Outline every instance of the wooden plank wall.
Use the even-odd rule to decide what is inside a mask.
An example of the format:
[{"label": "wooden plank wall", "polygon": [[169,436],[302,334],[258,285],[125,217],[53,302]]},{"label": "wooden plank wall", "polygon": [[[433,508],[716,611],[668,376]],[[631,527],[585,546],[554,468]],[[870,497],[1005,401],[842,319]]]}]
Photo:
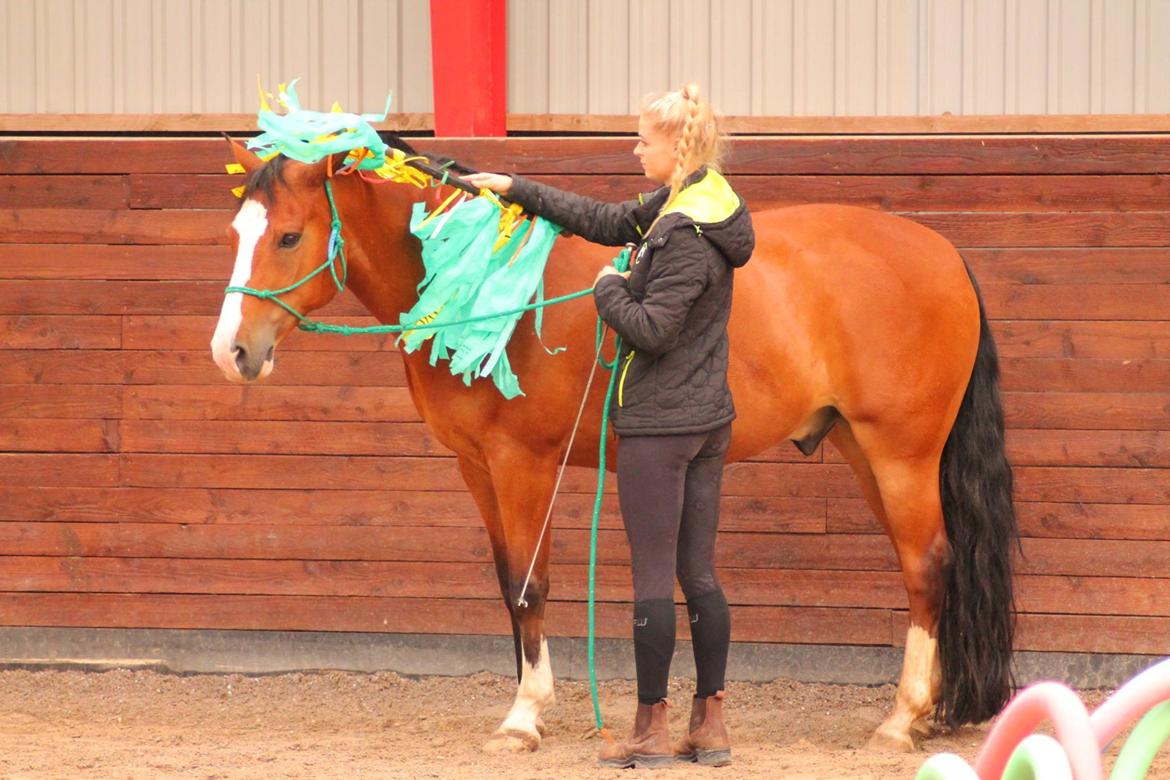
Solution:
[{"label": "wooden plank wall", "polygon": [[[0,139],[0,625],[508,633],[485,534],[450,457],[420,423],[404,389],[401,364],[388,338],[293,335],[269,383],[243,388],[226,383],[210,360],[208,344],[232,262],[226,240],[237,179],[222,174],[227,147],[215,139]],[[1170,352],[1170,134],[1054,136],[897,136],[742,138],[733,143],[733,181],[754,207],[815,201],[849,202],[906,214],[944,233],[962,248],[982,284],[1000,350],[1025,556],[1019,568],[1022,649],[1170,654]],[[786,446],[728,469],[719,555],[739,641],[889,645],[901,642],[906,604],[891,547],[863,506],[845,464],[830,448],[805,461]],[[518,170],[602,197],[623,197],[645,187],[634,171],[629,138],[534,138],[423,143],[486,169]],[[573,473],[555,523],[551,633],[584,636],[591,474]],[[628,556],[612,493],[607,499],[601,543],[599,632],[607,637],[628,635]],[[346,295],[328,308],[331,316],[367,323],[357,303]]]}]

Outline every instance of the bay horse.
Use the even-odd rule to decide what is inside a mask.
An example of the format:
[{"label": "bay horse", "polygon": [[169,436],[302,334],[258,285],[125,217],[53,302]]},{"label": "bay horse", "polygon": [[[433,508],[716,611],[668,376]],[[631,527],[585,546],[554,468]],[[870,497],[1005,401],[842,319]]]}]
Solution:
[{"label": "bay horse", "polygon": [[[1013,619],[1011,556],[1017,537],[1010,466],[1006,460],[996,352],[977,286],[962,257],[944,237],[912,221],[870,209],[836,205],[802,205],[754,212],[755,259],[737,274],[730,325],[730,383],[738,412],[727,462],[743,460],[788,439],[809,455],[824,437],[847,459],[869,506],[895,545],[910,608],[903,666],[892,712],[875,731],[870,746],[909,749],[930,712],[950,726],[988,719],[1010,698]],[[531,312],[518,324],[507,351],[526,395],[506,401],[489,380],[466,386],[443,365],[430,366],[426,349],[402,355],[410,398],[438,441],[453,451],[490,537],[499,584],[512,621],[519,685],[513,706],[485,749],[536,750],[543,730],[539,712],[555,700],[543,617],[549,588],[549,535],[537,542],[594,357],[596,312],[588,297],[560,305],[544,318],[544,342],[570,348],[551,358],[533,331]],[[326,191],[327,163],[307,164],[277,157],[266,163],[233,142],[234,155],[251,176],[231,230],[236,257],[231,285],[271,291],[292,285],[328,258],[332,213]],[[329,176],[349,262],[347,285],[379,322],[394,323],[415,304],[423,270],[419,242],[408,229],[412,207],[420,200],[433,209],[450,189],[368,183],[359,176]],[[250,383],[272,371],[275,347],[298,325],[295,316],[271,301],[227,292],[212,343],[213,358],[230,380]],[[588,288],[614,250],[573,238],[558,240],[549,258],[544,281],[549,298]],[[596,468],[605,381],[593,385],[569,464]],[[330,302],[340,287],[328,272],[281,296],[292,308],[306,314]],[[536,563],[529,586],[521,593],[533,555]]]}]

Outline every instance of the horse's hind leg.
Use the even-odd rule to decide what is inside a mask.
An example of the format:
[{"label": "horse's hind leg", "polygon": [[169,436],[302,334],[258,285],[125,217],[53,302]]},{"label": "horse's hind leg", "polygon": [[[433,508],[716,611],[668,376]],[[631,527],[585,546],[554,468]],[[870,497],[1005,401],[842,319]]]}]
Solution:
[{"label": "horse's hind leg", "polygon": [[939,487],[939,454],[933,454],[919,459],[874,463],[889,523],[889,534],[897,552],[908,596],[909,622],[904,651],[904,661],[894,711],[879,727],[870,742],[871,747],[893,747],[906,750],[914,749],[910,729],[920,726],[933,709],[940,689],[941,677],[937,643],[938,621],[943,598],[950,551],[945,529]]},{"label": "horse's hind leg", "polygon": [[869,742],[871,748],[913,749],[912,729],[920,728],[934,706],[940,682],[937,648],[937,627],[948,548],[939,493],[938,456],[933,454],[910,458],[885,457],[873,431],[862,429],[863,443],[859,443],[852,429],[845,425],[839,425],[830,436],[832,441],[851,464],[864,494],[893,542],[899,559],[908,596],[910,624],[906,639],[903,665],[893,713],[881,724]]}]

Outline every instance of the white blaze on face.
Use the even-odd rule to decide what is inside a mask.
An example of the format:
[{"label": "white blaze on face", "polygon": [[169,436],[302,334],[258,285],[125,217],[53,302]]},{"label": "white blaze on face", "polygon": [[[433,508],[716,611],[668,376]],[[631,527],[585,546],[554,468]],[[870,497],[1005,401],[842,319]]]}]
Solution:
[{"label": "white blaze on face", "polygon": [[[229,286],[245,286],[251,277],[254,251],[268,224],[264,205],[253,199],[249,199],[241,207],[232,224],[239,238],[235,264]],[[243,293],[226,293],[220,315],[211,343],[213,357],[216,363],[229,378],[242,379],[235,363],[234,345],[242,320]]]}]

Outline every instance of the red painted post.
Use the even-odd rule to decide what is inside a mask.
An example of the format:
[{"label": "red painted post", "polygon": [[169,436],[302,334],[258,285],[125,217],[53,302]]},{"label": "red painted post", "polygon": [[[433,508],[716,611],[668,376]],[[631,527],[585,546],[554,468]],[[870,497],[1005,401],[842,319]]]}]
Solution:
[{"label": "red painted post", "polygon": [[430,0],[435,132],[438,137],[506,136],[506,89],[507,85],[506,34],[506,0]]}]

